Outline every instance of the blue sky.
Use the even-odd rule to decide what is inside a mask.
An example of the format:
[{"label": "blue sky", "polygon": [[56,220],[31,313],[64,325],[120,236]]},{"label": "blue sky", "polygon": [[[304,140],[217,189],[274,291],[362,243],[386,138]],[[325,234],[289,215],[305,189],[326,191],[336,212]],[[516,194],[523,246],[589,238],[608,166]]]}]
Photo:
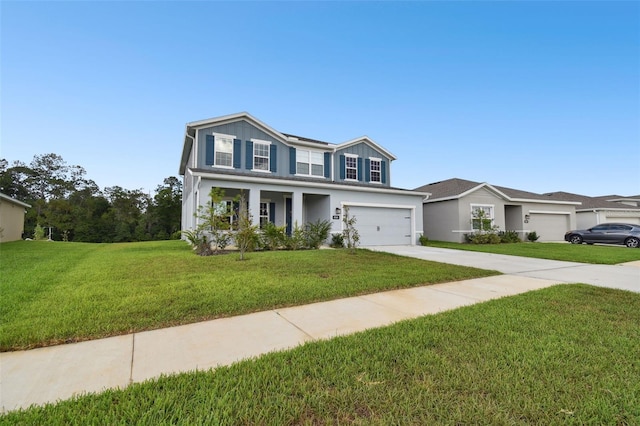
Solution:
[{"label": "blue sky", "polygon": [[408,189],[455,177],[535,192],[565,191],[589,195],[640,195],[640,2],[84,2],[1,2],[1,103],[0,158],[29,162],[34,155],[55,152],[70,164],[83,166],[100,187],[114,186],[151,191],[167,176],[177,176],[185,123],[245,111],[278,130],[338,144],[365,134],[399,157],[392,165],[391,185]]}]

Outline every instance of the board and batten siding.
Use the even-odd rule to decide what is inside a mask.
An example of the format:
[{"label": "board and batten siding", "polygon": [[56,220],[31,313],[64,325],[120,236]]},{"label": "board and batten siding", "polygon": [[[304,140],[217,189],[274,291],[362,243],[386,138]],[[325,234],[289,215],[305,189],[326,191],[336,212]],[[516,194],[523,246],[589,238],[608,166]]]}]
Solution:
[{"label": "board and batten siding", "polygon": [[197,168],[211,168],[206,163],[207,158],[206,137],[215,133],[231,135],[240,140],[239,155],[238,159],[234,152],[234,163],[239,164],[237,171],[240,173],[251,169],[252,165],[247,166],[247,159],[252,158],[253,154],[247,151],[247,141],[251,141],[251,139],[257,139],[269,142],[276,147],[276,171],[271,174],[278,176],[289,176],[289,148],[268,134],[252,125],[244,121],[240,121],[232,123],[200,129],[198,131],[198,141]]},{"label": "board and batten siding", "polygon": [[390,159],[369,145],[363,142],[336,151],[334,155],[334,180],[339,181],[344,180],[342,171],[344,167],[344,163],[341,159],[341,156],[348,154],[356,155],[359,160],[358,166],[363,168],[358,170],[358,180],[365,182],[366,180],[365,165],[367,164],[366,160],[370,158],[377,158],[381,160],[384,170],[381,170],[382,176],[382,186],[390,186]]}]

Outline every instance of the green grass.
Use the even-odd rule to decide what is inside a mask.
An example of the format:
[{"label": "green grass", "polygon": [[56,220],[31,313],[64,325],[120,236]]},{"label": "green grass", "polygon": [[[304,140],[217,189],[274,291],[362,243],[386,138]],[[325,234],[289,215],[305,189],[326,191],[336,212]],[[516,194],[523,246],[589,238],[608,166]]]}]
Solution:
[{"label": "green grass", "polygon": [[39,424],[56,425],[79,424],[252,424],[275,425],[320,424],[483,424],[502,425],[525,424],[586,424],[639,425],[640,419],[640,294],[583,285],[561,285],[512,297],[492,301],[327,341],[310,343],[290,351],[271,354],[211,371],[171,376],[96,395],[83,396],[56,404],[0,416],[0,424]]},{"label": "green grass", "polygon": [[640,249],[632,249],[622,246],[578,245],[574,245],[567,243],[528,243],[496,244],[467,244],[437,241],[429,241],[426,246],[500,254],[546,259],[596,264],[616,264],[640,260]]},{"label": "green grass", "polygon": [[0,245],[2,276],[0,286],[0,350],[5,351],[90,339],[217,318],[386,290],[497,274],[497,272],[442,264],[364,250],[352,255],[343,250],[327,250],[251,253],[246,261],[239,261],[237,254],[203,257],[194,255],[187,244],[181,241],[105,244],[21,241]]}]

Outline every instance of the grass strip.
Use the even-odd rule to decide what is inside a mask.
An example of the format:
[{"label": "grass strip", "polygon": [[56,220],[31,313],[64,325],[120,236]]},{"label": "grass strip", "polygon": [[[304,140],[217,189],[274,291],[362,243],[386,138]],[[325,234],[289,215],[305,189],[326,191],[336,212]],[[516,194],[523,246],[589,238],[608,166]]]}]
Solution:
[{"label": "grass strip", "polygon": [[188,245],[181,241],[105,244],[21,241],[0,245],[2,264],[0,311],[0,351],[7,351],[97,338],[188,323],[393,289],[494,275],[499,272],[443,264],[360,249],[355,256],[343,250],[282,251],[251,253],[246,261],[239,261],[237,254],[202,257],[194,255]]},{"label": "grass strip", "polygon": [[531,243],[527,242],[503,244],[469,244],[435,241],[429,241],[426,246],[490,253],[564,261],[597,264],[607,264],[611,265],[640,260],[640,249],[631,249],[624,246],[578,245],[574,245],[567,243]]},{"label": "grass strip", "polygon": [[524,424],[640,424],[640,294],[583,285],[561,285],[537,291],[492,301],[331,340],[310,343],[290,351],[275,353],[211,371],[171,376],[96,395],[87,395],[56,404],[10,413],[0,418],[0,424],[71,424],[251,424],[274,425],[323,424],[484,424],[501,425]]}]

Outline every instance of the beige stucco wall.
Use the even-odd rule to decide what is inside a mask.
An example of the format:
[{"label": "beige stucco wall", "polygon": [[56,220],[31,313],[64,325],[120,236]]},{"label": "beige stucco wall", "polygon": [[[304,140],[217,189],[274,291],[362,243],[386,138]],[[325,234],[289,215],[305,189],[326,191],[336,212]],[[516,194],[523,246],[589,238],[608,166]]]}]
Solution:
[{"label": "beige stucco wall", "polygon": [[0,199],[0,228],[2,228],[2,232],[0,234],[0,242],[14,241],[22,239],[22,233],[24,229],[24,225],[25,207],[4,199]]}]

